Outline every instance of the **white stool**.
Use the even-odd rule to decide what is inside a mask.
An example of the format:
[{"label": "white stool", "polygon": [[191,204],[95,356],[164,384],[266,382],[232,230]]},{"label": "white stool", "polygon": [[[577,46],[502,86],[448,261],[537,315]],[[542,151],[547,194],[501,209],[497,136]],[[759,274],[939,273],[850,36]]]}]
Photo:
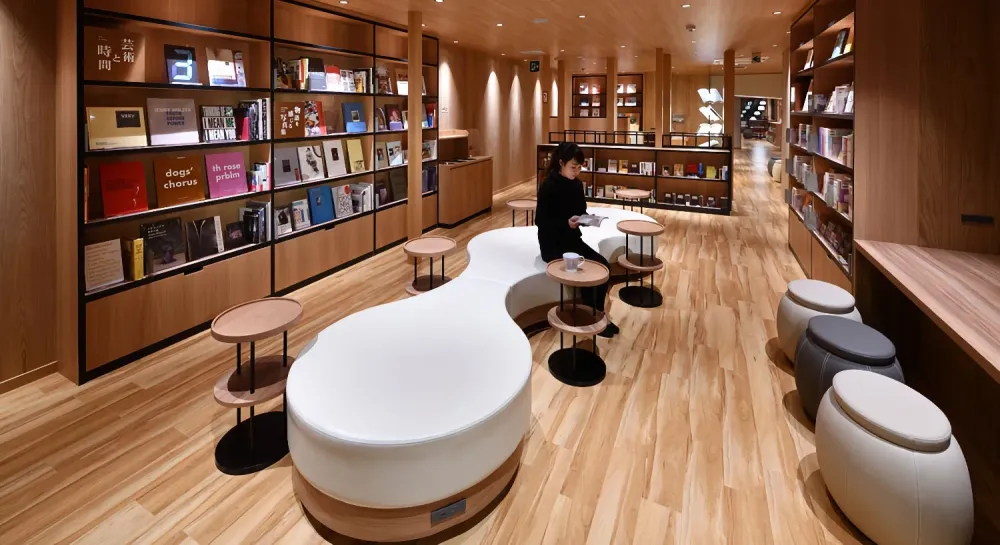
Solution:
[{"label": "white stool", "polygon": [[855,307],[855,299],[849,292],[835,285],[815,280],[796,280],[789,283],[788,289],[779,304],[777,319],[778,338],[782,349],[789,360],[794,363],[798,343],[811,318],[822,315],[835,315],[862,323],[862,317]]},{"label": "white stool", "polygon": [[821,402],[816,425],[816,447],[820,471],[831,496],[851,522],[879,545],[966,545],[971,541],[973,530],[973,498],[969,473],[961,448],[951,434],[950,421],[936,406],[919,393],[902,383],[868,371],[848,370],[837,374]]}]

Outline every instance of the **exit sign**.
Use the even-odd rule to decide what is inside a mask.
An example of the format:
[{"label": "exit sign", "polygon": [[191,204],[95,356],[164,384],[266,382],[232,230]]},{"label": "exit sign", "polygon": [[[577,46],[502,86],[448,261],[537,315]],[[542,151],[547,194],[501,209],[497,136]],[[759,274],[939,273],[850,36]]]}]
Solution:
[{"label": "exit sign", "polygon": [[529,66],[529,71],[533,73],[536,72],[540,72],[540,61],[530,61]]}]

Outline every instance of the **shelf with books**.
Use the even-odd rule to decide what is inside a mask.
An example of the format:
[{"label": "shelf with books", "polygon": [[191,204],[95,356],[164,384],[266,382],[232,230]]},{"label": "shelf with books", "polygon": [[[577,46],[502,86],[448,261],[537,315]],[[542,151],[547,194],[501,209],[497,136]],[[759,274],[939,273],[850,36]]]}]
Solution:
[{"label": "shelf with books", "polygon": [[79,14],[85,22],[85,26],[92,26],[93,19],[110,19],[130,22],[141,26],[156,27],[167,27],[191,33],[231,37],[260,42],[270,42],[272,38],[262,35],[228,30],[220,28],[189,23],[166,20],[134,14],[124,13],[92,8],[83,8]]},{"label": "shelf with books", "polygon": [[830,59],[816,66],[814,70],[823,70],[846,67],[853,67],[854,63],[854,51],[849,52]]},{"label": "shelf with books", "polygon": [[848,278],[851,278],[851,271],[849,267],[840,261],[840,255],[824,237],[815,230],[809,230],[813,237],[823,248],[826,251],[827,255]]},{"label": "shelf with books", "polygon": [[793,53],[797,53],[802,52],[813,49],[814,45],[814,39],[810,39],[807,41],[802,43],[797,47],[794,48]]},{"label": "shelf with books", "polygon": [[[404,58],[396,57],[385,55],[375,55],[374,58],[380,60],[391,62],[399,64],[408,64],[408,59]],[[424,62],[421,67],[428,68],[437,68],[440,66],[435,63],[430,63]]]},{"label": "shelf with books", "polygon": [[340,55],[354,57],[365,60],[372,59],[371,53],[332,46],[302,42],[291,40],[274,38],[274,43],[276,47],[335,54]]},{"label": "shelf with books", "polygon": [[274,187],[274,193],[279,193],[295,189],[300,189],[327,184],[332,184],[340,181],[344,181],[375,173],[370,169],[368,170],[331,177],[277,186]]},{"label": "shelf with books", "polygon": [[665,175],[659,174],[656,178],[671,180],[669,179],[684,180],[699,181],[706,182],[729,183],[729,180],[722,179],[718,178],[711,178],[692,176],[685,176]]},{"label": "shelf with books", "polygon": [[275,244],[280,244],[315,231],[333,229],[338,225],[365,217],[374,214],[374,211],[368,211],[364,212],[356,212],[350,215],[334,219],[295,230],[284,235],[277,236],[275,239]]},{"label": "shelf with books", "polygon": [[813,190],[809,190],[809,193],[814,196],[816,201],[818,202],[824,207],[829,210],[834,214],[845,220],[849,223],[853,224],[852,218],[847,214],[836,209],[835,207],[831,206],[826,202],[825,197],[818,192]]},{"label": "shelf with books", "polygon": [[[408,132],[408,129],[401,129],[397,130],[379,130],[375,131],[375,135],[398,134],[403,134]],[[439,129],[436,127],[422,127],[422,131],[434,131]]]},{"label": "shelf with books", "polygon": [[134,82],[114,81],[92,80],[84,80],[83,84],[87,87],[111,87],[145,89],[185,91],[221,91],[255,93],[270,93],[270,88],[210,85],[195,85],[149,82]]},{"label": "shelf with books", "polygon": [[354,97],[370,97],[375,96],[371,93],[348,92],[342,91],[312,90],[298,89],[285,89],[278,88],[274,89],[274,94],[294,94],[317,95],[328,95]]},{"label": "shelf with books", "polygon": [[365,136],[371,136],[375,134],[373,131],[367,131],[365,132],[350,132],[332,133],[323,135],[299,137],[282,138],[280,137],[273,139],[273,144],[279,144],[300,142],[313,141],[317,141],[340,138],[360,137]]},{"label": "shelf with books", "polygon": [[202,150],[232,147],[267,145],[271,143],[271,140],[234,140],[232,141],[208,142],[202,142],[195,144],[171,145],[143,146],[87,150],[84,155],[90,157],[144,153],[172,153],[185,151]]},{"label": "shelf with books", "polygon": [[616,172],[602,171],[598,170],[593,173],[600,176],[625,176],[652,179],[657,177],[654,175],[648,175],[635,173],[621,172]]},{"label": "shelf with books", "polygon": [[853,174],[854,168],[842,163],[837,160],[812,151],[798,144],[790,143],[789,145],[791,149],[798,151],[823,160],[836,168],[838,168]]},{"label": "shelf with books", "polygon": [[172,213],[235,201],[269,195],[269,190],[254,192],[248,192],[224,197],[212,198],[176,205],[155,208],[123,215],[93,219],[85,222],[84,227],[93,228],[143,219],[165,214]]},{"label": "shelf with books", "polygon": [[[386,167],[380,168],[376,168],[375,172],[387,172],[395,170],[402,169],[407,167],[409,163],[408,162],[401,165],[397,165]],[[422,162],[424,164],[434,163],[438,160],[435,158],[430,158],[428,159],[423,159]]]}]

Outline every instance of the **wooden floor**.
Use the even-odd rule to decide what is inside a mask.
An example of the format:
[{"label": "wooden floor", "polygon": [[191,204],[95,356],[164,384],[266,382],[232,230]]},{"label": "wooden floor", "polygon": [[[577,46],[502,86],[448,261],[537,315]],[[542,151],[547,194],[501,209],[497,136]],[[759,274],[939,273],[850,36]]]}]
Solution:
[{"label": "wooden floor", "polygon": [[[452,533],[419,543],[500,544],[650,544],[857,543],[857,536],[831,506],[817,470],[813,434],[799,407],[790,368],[778,356],[774,315],[787,282],[803,275],[786,246],[787,213],[780,188],[765,175],[766,145],[757,143],[752,153],[738,152],[733,217],[655,211],[653,215],[668,227],[658,250],[667,272],[656,277],[665,303],[652,311],[627,307],[612,293],[609,313],[623,334],[599,345],[610,370],[604,384],[586,390],[562,385],[550,376],[544,363],[559,340],[549,331],[531,338],[535,359],[532,387],[533,420],[520,471],[508,493],[490,513]],[[255,475],[233,478],[216,471],[213,460],[214,443],[235,421],[234,412],[215,405],[211,384],[232,365],[233,349],[201,334],[79,388],[55,374],[0,397],[0,543],[324,543],[305,517],[291,490],[290,459]],[[292,354],[324,327],[358,310],[403,297],[403,286],[412,273],[399,247],[293,294],[305,305],[306,317],[291,335]],[[477,233],[511,224],[505,200],[535,192],[530,182],[497,196],[492,214],[445,232],[463,246]],[[448,275],[457,276],[466,265],[464,256],[448,261]],[[325,536],[334,543],[354,543],[341,536]]]}]

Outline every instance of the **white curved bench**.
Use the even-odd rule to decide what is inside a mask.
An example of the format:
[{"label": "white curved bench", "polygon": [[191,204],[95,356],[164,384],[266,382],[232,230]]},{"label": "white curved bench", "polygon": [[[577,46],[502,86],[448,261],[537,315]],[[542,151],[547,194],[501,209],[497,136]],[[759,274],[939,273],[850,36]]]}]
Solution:
[{"label": "white curved bench", "polygon": [[[503,228],[478,235],[468,243],[469,264],[459,277],[431,292],[357,312],[324,329],[296,360],[287,382],[288,437],[297,495],[310,513],[323,524],[352,538],[387,541],[413,539],[436,533],[475,514],[503,490],[518,466],[521,442],[531,423],[530,379],[532,355],[528,339],[512,318],[534,308],[559,302],[559,285],[547,277],[538,248],[536,227]],[[621,219],[652,219],[639,213],[600,207],[590,212],[609,217],[600,227],[583,227],[583,240],[611,261],[624,251],[625,236],[615,228]],[[430,512],[465,498],[464,512],[432,526]]]}]

